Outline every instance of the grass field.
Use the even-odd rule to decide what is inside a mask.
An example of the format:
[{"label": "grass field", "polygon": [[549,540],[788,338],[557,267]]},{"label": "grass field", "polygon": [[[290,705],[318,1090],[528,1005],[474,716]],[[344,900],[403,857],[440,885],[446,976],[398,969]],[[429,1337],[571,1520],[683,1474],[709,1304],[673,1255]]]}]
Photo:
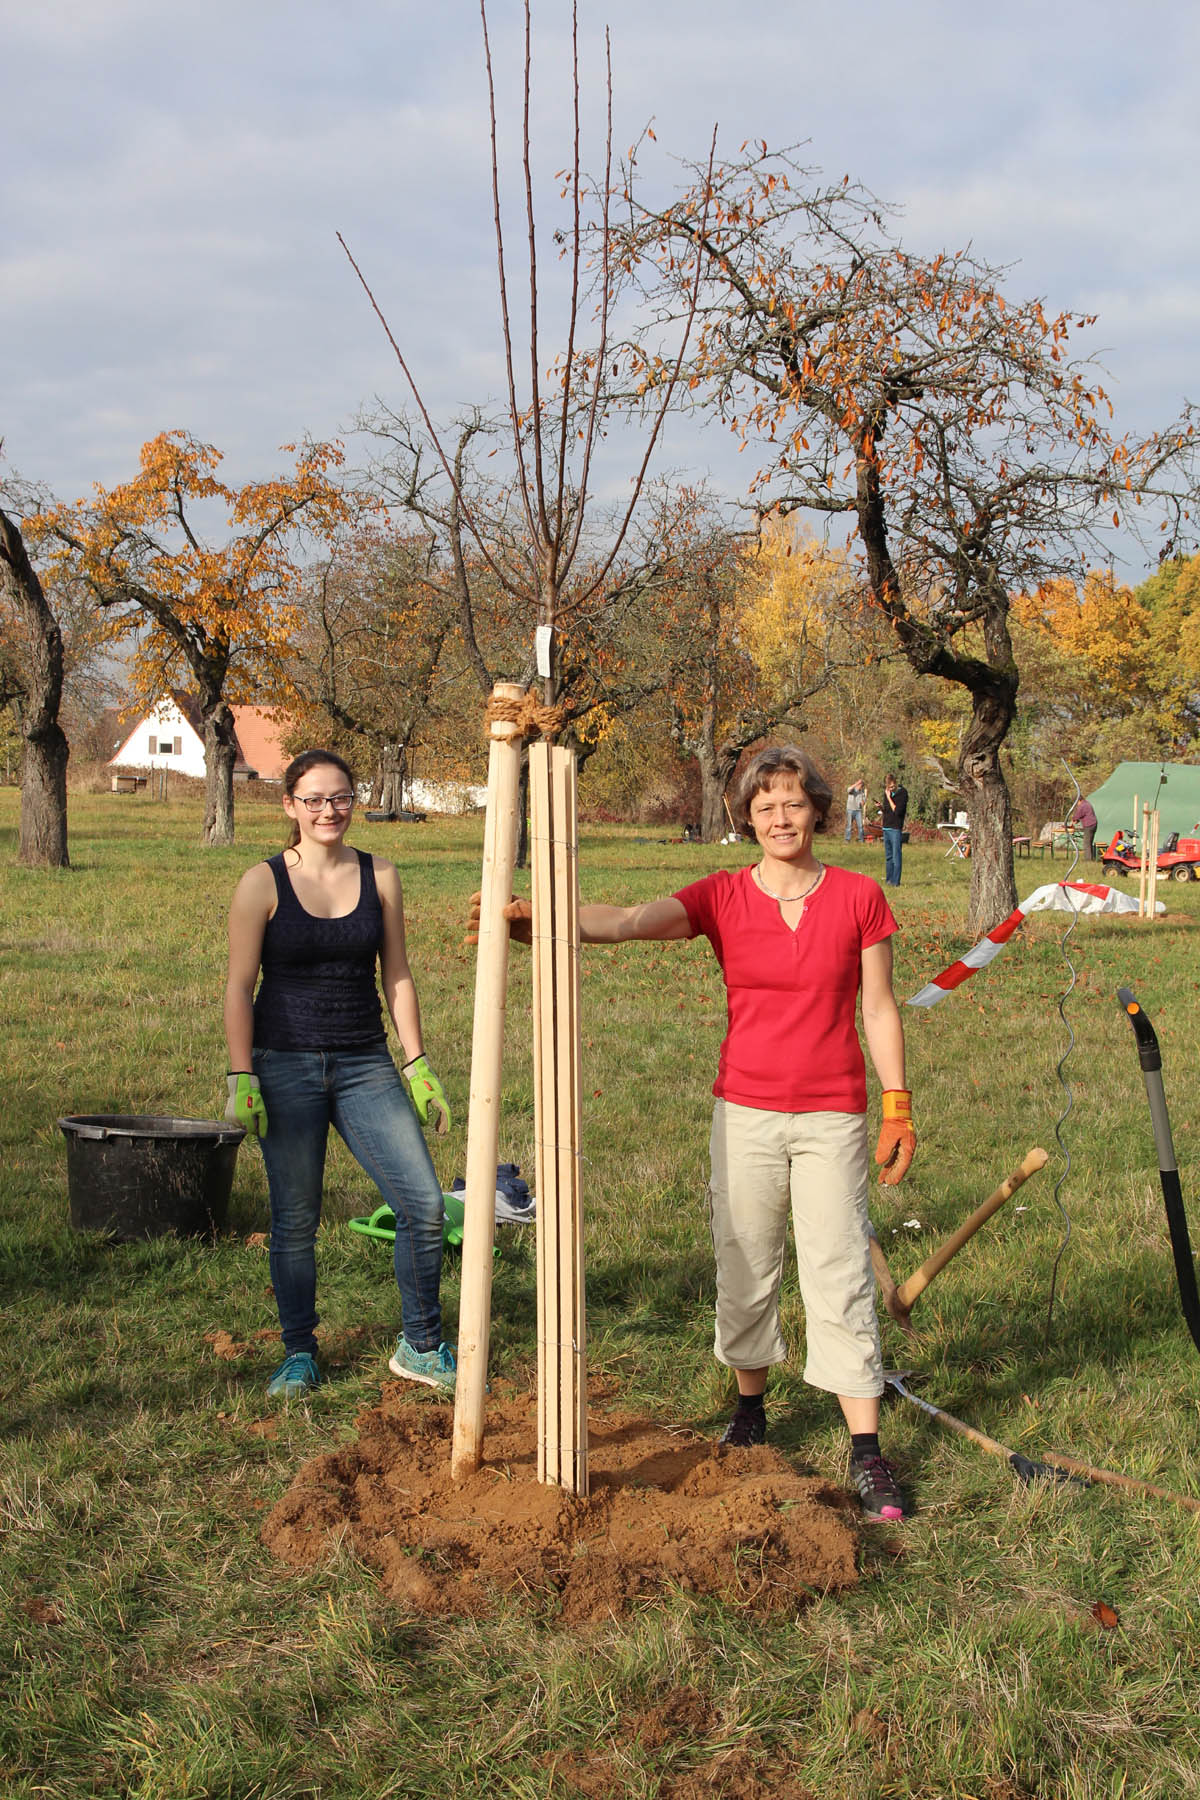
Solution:
[{"label": "grass field", "polygon": [[[326,1385],[303,1406],[272,1408],[262,1389],[276,1357],[265,1250],[246,1241],[266,1226],[265,1183],[255,1154],[241,1153],[229,1233],[213,1247],[173,1240],[114,1247],[69,1230],[60,1115],[79,1111],[219,1116],[225,1093],[220,1007],[227,900],[239,871],[280,844],[280,814],[244,807],[234,850],[201,850],[197,804],[100,795],[73,802],[69,874],[16,868],[16,794],[0,791],[0,966],[7,1074],[0,1127],[2,1705],[0,1791],[19,1799],[136,1796],[138,1800],[384,1800],[384,1796],[542,1795],[928,1797],[1179,1795],[1200,1792],[1200,1519],[1183,1509],[1102,1489],[1020,1488],[1006,1466],[894,1400],[885,1410],[885,1436],[920,1509],[903,1531],[864,1534],[861,1586],[771,1623],[683,1593],[589,1633],[568,1633],[552,1615],[507,1600],[486,1620],[435,1623],[395,1610],[348,1554],[302,1574],[267,1559],[257,1529],[301,1462],[352,1434],[357,1411],[377,1397],[397,1319],[388,1255],[344,1226],[375,1200],[348,1156],[332,1155],[319,1257]],[[1142,1078],[1113,990],[1132,983],[1158,1029],[1185,1193],[1193,1192],[1200,886],[1169,885],[1166,921],[1082,920],[1073,935],[1071,1172],[1061,1191],[1073,1223],[1048,1346],[1045,1309],[1062,1225],[1053,1200],[1058,1154],[918,1302],[915,1350],[884,1320],[888,1360],[922,1369],[925,1396],[1034,1458],[1060,1451],[1200,1497],[1200,1367],[1178,1307]],[[663,1421],[714,1429],[728,1406],[728,1380],[711,1359],[712,1267],[701,1205],[710,1090],[723,1013],[719,978],[704,944],[585,951],[584,1060],[591,1361],[632,1404]],[[1024,926],[1001,960],[931,1014],[905,1014],[920,1147],[909,1181],[877,1195],[875,1222],[898,1276],[908,1273],[1036,1142],[1055,1152],[1064,916],[1043,914]],[[479,881],[479,822],[356,829],[401,866],[430,1056],[457,1108],[453,1133],[433,1146],[445,1185],[463,1166],[474,953],[461,945],[464,898]],[[919,845],[906,852],[896,983],[903,997],[963,950],[967,867]],[[580,849],[584,898],[647,899],[750,852],[664,842],[667,833],[592,828]],[[771,1386],[771,1439],[804,1467],[842,1480],[846,1444],[827,1399],[802,1384],[796,1358]],[[532,1379],[535,1319],[532,1247],[515,1244],[497,1265],[493,1346],[497,1374]],[[527,962],[514,962],[501,1158],[533,1167]],[[637,1720],[694,1698],[704,1730],[639,1731]],[[881,855],[835,841],[830,856],[881,875]],[[785,1283],[786,1328],[799,1351],[803,1325],[793,1275]],[[1022,895],[1064,867],[1020,864]],[[452,1264],[443,1287],[452,1329],[458,1281]]]}]

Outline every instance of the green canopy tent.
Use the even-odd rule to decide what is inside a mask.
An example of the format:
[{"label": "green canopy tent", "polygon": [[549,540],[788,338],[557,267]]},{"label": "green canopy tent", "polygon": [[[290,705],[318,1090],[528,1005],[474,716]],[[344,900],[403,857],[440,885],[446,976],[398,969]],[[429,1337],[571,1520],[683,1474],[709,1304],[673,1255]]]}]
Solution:
[{"label": "green canopy tent", "polygon": [[1141,807],[1145,804],[1157,805],[1160,816],[1160,844],[1164,844],[1172,831],[1184,836],[1200,836],[1200,764],[1145,762],[1122,762],[1101,786],[1088,795],[1097,815],[1097,846],[1105,845],[1119,826],[1130,830],[1134,825],[1134,803],[1138,807],[1137,830],[1141,831]]}]

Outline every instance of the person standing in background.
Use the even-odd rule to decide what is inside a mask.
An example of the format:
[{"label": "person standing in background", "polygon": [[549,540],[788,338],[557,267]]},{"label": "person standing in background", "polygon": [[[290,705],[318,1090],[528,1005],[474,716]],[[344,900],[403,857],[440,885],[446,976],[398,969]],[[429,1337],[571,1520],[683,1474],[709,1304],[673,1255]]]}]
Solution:
[{"label": "person standing in background", "polygon": [[894,773],[889,773],[885,780],[881,811],[885,858],[885,885],[899,886],[901,882],[903,833],[909,795]]},{"label": "person standing in background", "polygon": [[1089,800],[1081,796],[1069,816],[1069,822],[1078,825],[1081,829],[1083,837],[1083,852],[1085,860],[1092,862],[1096,861],[1095,844],[1095,834],[1097,826],[1097,815]]},{"label": "person standing in background", "polygon": [[858,842],[863,842],[865,837],[864,818],[867,796],[865,780],[860,776],[852,783],[847,792],[846,803],[845,842],[851,841],[852,829],[856,830]]}]

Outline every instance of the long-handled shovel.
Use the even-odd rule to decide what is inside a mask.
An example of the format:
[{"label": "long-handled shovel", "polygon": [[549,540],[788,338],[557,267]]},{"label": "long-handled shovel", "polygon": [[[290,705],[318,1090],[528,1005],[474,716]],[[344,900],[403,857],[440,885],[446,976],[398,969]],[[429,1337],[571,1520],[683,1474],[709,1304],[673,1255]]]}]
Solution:
[{"label": "long-handled shovel", "polygon": [[1131,989],[1123,986],[1117,990],[1118,1000],[1132,1024],[1148,1097],[1158,1157],[1161,1182],[1182,1309],[1195,1345],[1200,1351],[1200,1297],[1161,1074],[1162,1062],[1156,1033]]},{"label": "long-handled shovel", "polygon": [[1006,1460],[1021,1480],[1026,1483],[1041,1479],[1086,1486],[1093,1482],[1113,1486],[1147,1497],[1167,1500],[1200,1514],[1200,1500],[1112,1471],[1085,1464],[1060,1453],[1053,1464],[1029,1459],[916,1395],[904,1384],[914,1371],[884,1371],[884,1378],[898,1393],[945,1427],[966,1437],[983,1449]]}]

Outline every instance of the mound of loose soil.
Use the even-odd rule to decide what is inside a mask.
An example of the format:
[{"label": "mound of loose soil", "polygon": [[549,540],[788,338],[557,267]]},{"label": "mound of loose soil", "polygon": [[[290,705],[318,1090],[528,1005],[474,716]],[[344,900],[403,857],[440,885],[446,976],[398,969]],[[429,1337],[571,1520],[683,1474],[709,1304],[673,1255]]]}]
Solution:
[{"label": "mound of loose soil", "polygon": [[640,1416],[595,1412],[589,1422],[590,1495],[581,1500],[537,1481],[536,1409],[528,1396],[501,1395],[489,1402],[483,1464],[475,1475],[455,1483],[449,1469],[453,1411],[396,1383],[385,1386],[380,1404],[358,1415],[356,1441],[306,1463],[263,1525],[262,1540],[280,1559],[309,1566],[345,1540],[375,1572],[390,1596],[425,1613],[482,1613],[498,1590],[558,1602],[565,1621],[576,1623],[620,1614],[634,1599],[675,1586],[763,1611],[795,1607],[814,1594],[843,1589],[856,1582],[854,1514],[845,1494],[821,1479],[800,1476],[770,1447],[728,1451],[688,1431],[668,1430]]}]

